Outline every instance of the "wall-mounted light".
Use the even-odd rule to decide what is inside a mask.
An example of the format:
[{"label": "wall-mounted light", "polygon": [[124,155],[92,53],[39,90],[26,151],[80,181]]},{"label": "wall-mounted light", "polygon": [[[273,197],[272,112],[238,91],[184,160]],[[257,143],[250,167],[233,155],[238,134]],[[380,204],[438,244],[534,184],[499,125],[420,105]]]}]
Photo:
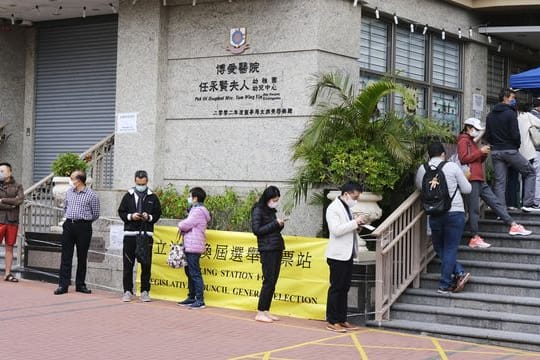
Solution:
[{"label": "wall-mounted light", "polygon": [[458,38],[461,39],[462,37],[462,32],[461,28],[458,28]]},{"label": "wall-mounted light", "polygon": [[394,22],[397,26],[399,22],[398,19],[398,18],[395,12],[393,18],[394,20]]},{"label": "wall-mounted light", "polygon": [[15,25],[15,21],[14,14],[11,14],[11,24],[14,25]]},{"label": "wall-mounted light", "polygon": [[490,35],[487,36],[488,42],[490,45],[492,43],[492,39]]},{"label": "wall-mounted light", "polygon": [[378,8],[376,6],[375,11],[375,15],[376,19],[380,19],[380,13]]},{"label": "wall-mounted light", "polygon": [[426,34],[428,30],[428,24],[426,24],[423,29],[422,34],[422,35],[426,35]]},{"label": "wall-mounted light", "polygon": [[469,29],[469,38],[472,38],[473,34],[473,30],[471,26]]},{"label": "wall-mounted light", "polygon": [[82,18],[86,18],[86,6],[83,6],[82,13]]},{"label": "wall-mounted light", "polygon": [[503,44],[499,43],[497,48],[497,52],[500,53],[502,49],[502,45]]},{"label": "wall-mounted light", "polygon": [[444,40],[445,40],[445,30],[443,27],[441,34],[441,39]]},{"label": "wall-mounted light", "polygon": [[111,10],[115,15],[117,12],[117,10],[112,3],[109,3],[109,5],[111,9]]},{"label": "wall-mounted light", "polygon": [[192,6],[196,6],[196,0],[193,0],[192,2]]},{"label": "wall-mounted light", "polygon": [[358,3],[358,0],[354,0],[353,5],[353,7],[357,7]]},{"label": "wall-mounted light", "polygon": [[414,33],[415,29],[415,28],[414,24],[410,24],[410,32],[413,33]]}]

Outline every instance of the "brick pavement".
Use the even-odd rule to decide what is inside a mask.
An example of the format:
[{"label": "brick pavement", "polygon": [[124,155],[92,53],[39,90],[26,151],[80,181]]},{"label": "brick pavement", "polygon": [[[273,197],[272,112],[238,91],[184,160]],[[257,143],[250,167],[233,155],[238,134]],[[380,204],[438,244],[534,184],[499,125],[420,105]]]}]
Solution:
[{"label": "brick pavement", "polygon": [[204,359],[373,359],[377,360],[394,359],[460,359],[473,360],[512,359],[540,359],[540,354],[502,348],[366,328],[347,334],[335,334],[324,329],[325,322],[291,318],[285,318],[273,324],[264,324],[253,321],[254,312],[231,310],[211,307],[201,310],[190,310],[165,301],[121,303],[119,294],[97,290],[91,295],[80,294],[72,291],[66,295],[53,296],[54,285],[35,281],[23,280],[18,285],[0,281],[0,359],[42,360],[47,359],[113,359],[138,358],[147,360],[195,358]]}]

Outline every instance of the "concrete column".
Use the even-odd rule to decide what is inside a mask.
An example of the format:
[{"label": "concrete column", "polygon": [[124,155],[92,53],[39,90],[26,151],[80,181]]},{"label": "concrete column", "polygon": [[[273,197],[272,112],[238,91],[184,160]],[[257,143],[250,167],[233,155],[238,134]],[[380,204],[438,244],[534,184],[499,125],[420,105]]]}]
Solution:
[{"label": "concrete column", "polygon": [[140,168],[148,171],[151,182],[158,180],[160,168],[160,146],[161,130],[164,120],[164,91],[166,71],[166,53],[167,49],[166,22],[165,9],[159,1],[144,0],[138,2],[134,5],[130,2],[120,3],[118,34],[118,54],[116,108],[117,113],[132,112],[138,112],[137,133],[117,134],[115,138],[115,156],[114,189],[125,189],[133,185],[133,173]]},{"label": "concrete column", "polygon": [[[463,120],[473,116],[478,118],[485,122],[486,111],[487,85],[487,68],[488,50],[485,46],[475,43],[465,43],[464,47],[463,70],[463,97],[464,95],[463,104]],[[483,108],[483,112],[474,112],[472,108],[473,106],[473,94],[479,94],[484,97]]]},{"label": "concrete column", "polygon": [[22,130],[22,162],[21,177],[22,181],[27,187],[33,185],[34,151],[34,142],[35,136],[34,127],[36,78],[36,30],[32,28],[26,30],[26,39],[25,74],[24,97],[24,116]]}]

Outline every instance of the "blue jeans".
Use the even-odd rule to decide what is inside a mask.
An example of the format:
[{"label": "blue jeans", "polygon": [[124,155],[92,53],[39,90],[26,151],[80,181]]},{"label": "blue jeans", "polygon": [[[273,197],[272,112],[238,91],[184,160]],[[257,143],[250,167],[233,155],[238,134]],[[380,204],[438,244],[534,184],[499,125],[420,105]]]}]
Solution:
[{"label": "blue jeans", "polygon": [[439,216],[430,216],[429,221],[432,233],[432,242],[436,253],[440,258],[442,263],[439,287],[445,289],[452,285],[452,279],[453,275],[457,275],[464,272],[462,265],[457,262],[457,253],[459,244],[462,237],[465,221],[465,212],[448,212]]},{"label": "blue jeans", "polygon": [[185,253],[187,264],[185,268],[185,272],[188,279],[188,297],[194,299],[204,301],[204,297],[203,293],[204,289],[204,285],[200,267],[200,260],[201,254],[197,253]]}]

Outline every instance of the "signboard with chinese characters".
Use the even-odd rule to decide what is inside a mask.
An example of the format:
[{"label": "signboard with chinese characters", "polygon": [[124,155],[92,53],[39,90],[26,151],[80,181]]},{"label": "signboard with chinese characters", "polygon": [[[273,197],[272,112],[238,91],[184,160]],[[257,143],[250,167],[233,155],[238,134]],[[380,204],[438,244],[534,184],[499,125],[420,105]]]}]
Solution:
[{"label": "signboard with chinese characters", "polygon": [[[243,56],[214,59],[202,59],[198,62],[185,62],[181,60],[171,61],[169,65],[169,73],[170,79],[168,93],[168,119],[199,118],[275,117],[284,116],[295,116],[308,114],[308,98],[303,99],[302,95],[309,91],[307,84],[304,80],[306,74],[301,74],[299,69],[294,67],[287,67],[271,60],[266,56],[262,59],[255,56]],[[300,101],[306,104],[306,110],[299,110],[296,104]],[[294,81],[299,75],[303,81]]]},{"label": "signboard with chinese characters", "polygon": [[[208,306],[213,306],[249,310],[256,309],[262,281],[262,273],[256,237],[251,233],[231,232],[207,230],[206,252],[202,254],[200,262],[205,288],[205,301]],[[290,236],[284,236],[286,248],[283,253],[280,275],[272,303],[272,312],[281,315],[324,320],[328,283],[328,270],[325,254],[327,239]],[[151,282],[152,286],[152,297],[162,299],[177,301],[184,299],[187,295],[187,279],[183,270],[173,269],[167,266],[167,256],[172,242],[176,242],[177,228],[169,226],[156,226],[154,233]]]}]

